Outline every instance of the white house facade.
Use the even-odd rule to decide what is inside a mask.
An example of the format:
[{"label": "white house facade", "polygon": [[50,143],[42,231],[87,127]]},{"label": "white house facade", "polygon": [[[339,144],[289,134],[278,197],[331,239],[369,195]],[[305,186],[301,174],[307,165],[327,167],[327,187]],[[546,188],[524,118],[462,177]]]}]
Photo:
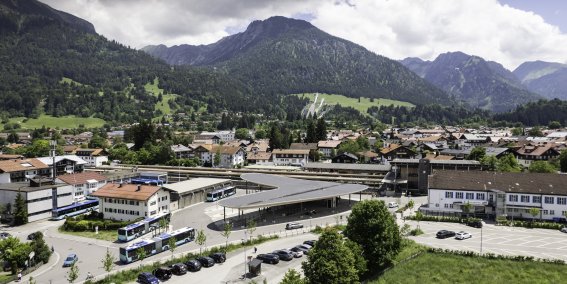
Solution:
[{"label": "white house facade", "polygon": [[68,174],[56,177],[60,181],[69,185],[73,187],[73,197],[75,202],[77,202],[85,200],[87,196],[94,192],[107,183],[106,177],[98,173],[94,172],[82,172],[84,173]]},{"label": "white house facade", "polygon": [[308,163],[309,154],[309,150],[293,149],[276,149],[272,151],[272,156],[274,165],[279,166],[287,166],[291,165],[302,166]]},{"label": "white house facade", "polygon": [[99,199],[99,210],[103,215],[105,219],[110,219],[128,221],[132,221],[140,218],[151,217],[163,212],[170,212],[170,196],[169,192],[160,187],[156,186],[129,184],[107,184],[95,192],[90,195]]}]

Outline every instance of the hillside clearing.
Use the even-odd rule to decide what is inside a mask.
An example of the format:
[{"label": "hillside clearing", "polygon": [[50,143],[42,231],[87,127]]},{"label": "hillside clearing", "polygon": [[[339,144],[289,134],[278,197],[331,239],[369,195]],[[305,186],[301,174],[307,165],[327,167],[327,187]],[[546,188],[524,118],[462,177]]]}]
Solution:
[{"label": "hillside clearing", "polygon": [[[387,99],[383,99],[383,98],[371,100],[370,98],[362,97],[360,99],[356,98],[352,98],[341,95],[319,94],[318,101],[324,98],[324,103],[328,105],[333,105],[338,104],[344,107],[352,107],[362,113],[366,114],[369,107],[375,106],[387,106],[392,105],[397,106],[414,107],[414,105],[410,103],[406,102]],[[316,94],[312,93],[305,93],[303,94],[295,94],[296,96],[303,97],[307,97],[313,102]]]},{"label": "hillside clearing", "polygon": [[42,114],[39,118],[35,119],[28,119],[27,121],[25,117],[17,117],[9,119],[9,123],[16,123],[20,124],[20,129],[38,129],[43,127],[65,129],[77,128],[82,124],[85,128],[89,128],[102,127],[106,123],[103,119],[91,117],[84,118],[82,117],[77,117],[73,115],[68,116],[56,117],[51,116]]}]

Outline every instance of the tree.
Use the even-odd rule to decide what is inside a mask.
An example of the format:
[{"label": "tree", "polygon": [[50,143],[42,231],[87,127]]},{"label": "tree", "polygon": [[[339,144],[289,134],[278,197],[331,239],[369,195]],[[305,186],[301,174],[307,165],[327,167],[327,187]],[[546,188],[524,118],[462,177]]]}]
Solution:
[{"label": "tree", "polygon": [[310,251],[307,260],[302,263],[302,267],[307,283],[314,284],[355,283],[359,282],[358,272],[355,267],[355,258],[352,251],[344,244],[342,236],[334,229],[330,228],[326,228],[323,232],[318,240]]},{"label": "tree", "polygon": [[35,254],[34,258],[36,262],[39,262],[48,263],[50,257],[52,253],[48,245],[47,245],[41,232],[35,232],[35,237],[31,243],[32,250],[33,250]]},{"label": "tree", "polygon": [[540,214],[540,209],[538,208],[533,207],[529,209],[530,216],[531,214],[532,216],[532,222],[534,221],[536,217]]},{"label": "tree", "polygon": [[231,223],[227,222],[224,225],[223,230],[221,233],[222,236],[226,238],[225,253],[228,249],[228,239],[231,233],[233,226]]},{"label": "tree", "polygon": [[413,199],[410,199],[408,203],[407,202],[407,207],[410,211],[414,208],[415,204]]},{"label": "tree", "polygon": [[515,128],[513,128],[511,132],[513,136],[518,136],[523,135],[524,131],[523,128],[517,127]]},{"label": "tree", "polygon": [[470,212],[473,210],[474,206],[474,205],[469,202],[465,202],[467,203],[464,203],[461,207],[462,212],[467,214],[467,219],[468,217]]},{"label": "tree", "polygon": [[503,172],[521,172],[522,168],[519,164],[514,156],[510,153],[505,155],[500,158],[496,166],[496,170]]},{"label": "tree", "polygon": [[553,129],[557,129],[561,128],[562,125],[561,124],[559,121],[550,121],[548,125],[548,128]]},{"label": "tree", "polygon": [[317,120],[317,122],[315,132],[316,141],[313,142],[315,142],[327,140],[327,130],[325,121],[322,117]]},{"label": "tree", "polygon": [[567,149],[563,149],[565,150],[562,150],[559,157],[560,167],[561,172],[567,172]]},{"label": "tree", "polygon": [[487,169],[488,170],[492,171],[496,170],[499,160],[494,156],[486,156],[480,160],[481,165]]},{"label": "tree", "polygon": [[167,222],[166,218],[161,218],[159,221],[158,226],[159,224],[159,229],[160,233],[161,233],[163,229],[166,229],[168,225],[168,220]]},{"label": "tree", "polygon": [[315,123],[312,119],[308,124],[307,126],[306,137],[304,142],[307,143],[313,143],[317,142],[317,138],[316,127]]},{"label": "tree", "polygon": [[107,249],[104,257],[101,261],[103,266],[104,271],[108,273],[107,274],[111,272],[115,264],[116,259],[115,258],[110,252],[108,248]]},{"label": "tree", "polygon": [[240,128],[235,131],[235,138],[238,139],[249,139],[250,137],[249,132],[247,128]]},{"label": "tree", "polygon": [[536,127],[531,128],[528,132],[528,135],[531,136],[536,137],[540,137],[544,136],[540,128],[536,126]]},{"label": "tree", "polygon": [[15,200],[14,217],[14,225],[17,226],[22,225],[28,223],[28,218],[27,205],[24,200],[22,195],[20,191],[18,193]]},{"label": "tree", "polygon": [[74,281],[78,279],[79,275],[79,269],[75,262],[73,263],[70,268],[70,269],[67,274],[67,279],[69,282],[70,283],[74,283]]},{"label": "tree", "polygon": [[207,238],[205,233],[204,230],[199,230],[197,234],[196,240],[195,241],[200,247],[200,256],[202,253],[202,247],[206,242],[206,240]]},{"label": "tree", "polygon": [[266,132],[262,129],[258,129],[257,131],[256,129],[255,136],[254,134],[255,138],[256,139],[265,139],[266,137]]},{"label": "tree", "polygon": [[367,271],[368,270],[367,266],[367,262],[363,254],[362,247],[358,244],[353,241],[347,239],[345,242],[345,246],[352,252],[355,260],[355,265],[354,265],[357,271],[359,278],[362,279],[362,278]]},{"label": "tree", "polygon": [[529,172],[536,173],[555,173],[558,171],[557,170],[553,165],[546,161],[535,161],[530,164],[529,169],[528,167]]},{"label": "tree", "polygon": [[305,282],[302,278],[300,274],[296,270],[292,268],[293,269],[289,269],[285,274],[282,280],[279,284],[305,284]]},{"label": "tree", "polygon": [[1,259],[9,263],[11,268],[12,274],[16,274],[18,267],[23,267],[25,263],[28,259],[29,254],[33,251],[30,243],[22,243],[18,238],[10,237],[0,241],[0,259]]},{"label": "tree", "polygon": [[221,160],[221,147],[223,146],[217,146],[217,148],[214,155],[213,162],[213,167],[217,167],[220,166]]},{"label": "tree", "polygon": [[175,238],[170,238],[168,242],[169,249],[172,254],[172,259],[174,255],[174,251],[175,251],[177,247],[176,240]]},{"label": "tree", "polygon": [[471,151],[469,155],[467,156],[467,160],[472,160],[481,161],[486,155],[486,148],[482,147],[474,147]]},{"label": "tree", "polygon": [[251,219],[247,221],[246,226],[246,230],[247,230],[249,234],[250,240],[252,240],[252,235],[256,229],[256,227],[257,225],[255,220]]},{"label": "tree", "polygon": [[137,257],[140,261],[140,267],[142,264],[141,262],[146,258],[147,254],[144,248],[141,247],[137,249],[136,252]]},{"label": "tree", "polygon": [[399,229],[394,218],[391,214],[383,201],[375,200],[364,200],[353,206],[345,231],[345,235],[351,240],[361,245],[365,257],[368,261],[368,267],[372,269],[379,269],[385,267],[390,264],[392,260],[399,251],[401,244],[401,237],[399,233]]}]

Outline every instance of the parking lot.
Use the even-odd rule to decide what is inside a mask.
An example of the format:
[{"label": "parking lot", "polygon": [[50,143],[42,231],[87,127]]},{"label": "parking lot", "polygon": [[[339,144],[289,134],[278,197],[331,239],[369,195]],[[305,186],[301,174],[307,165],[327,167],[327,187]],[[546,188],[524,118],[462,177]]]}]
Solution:
[{"label": "parking lot", "polygon": [[[428,222],[420,222],[420,227],[426,234],[410,238],[420,243],[438,248],[458,250],[466,250],[480,252],[482,238],[482,252],[506,255],[517,255],[532,256],[538,258],[558,259],[567,260],[567,234],[563,233],[558,230],[538,229],[531,229],[514,227],[496,226],[492,224],[487,224],[481,229],[473,228],[462,224],[452,223]],[[472,233],[472,238],[464,240],[456,240],[455,238],[437,239],[435,234],[442,229],[450,230],[455,232],[464,231]],[[418,224],[414,221],[408,222],[413,228]]]}]

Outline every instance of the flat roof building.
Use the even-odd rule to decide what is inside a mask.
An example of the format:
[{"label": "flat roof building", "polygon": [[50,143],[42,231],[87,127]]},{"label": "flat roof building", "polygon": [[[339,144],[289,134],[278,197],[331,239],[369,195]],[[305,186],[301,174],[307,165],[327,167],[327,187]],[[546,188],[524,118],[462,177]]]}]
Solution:
[{"label": "flat roof building", "polygon": [[205,201],[207,193],[216,189],[231,185],[231,179],[207,178],[195,178],[185,181],[163,185],[163,187],[171,192],[171,210],[181,209],[194,204]]}]

